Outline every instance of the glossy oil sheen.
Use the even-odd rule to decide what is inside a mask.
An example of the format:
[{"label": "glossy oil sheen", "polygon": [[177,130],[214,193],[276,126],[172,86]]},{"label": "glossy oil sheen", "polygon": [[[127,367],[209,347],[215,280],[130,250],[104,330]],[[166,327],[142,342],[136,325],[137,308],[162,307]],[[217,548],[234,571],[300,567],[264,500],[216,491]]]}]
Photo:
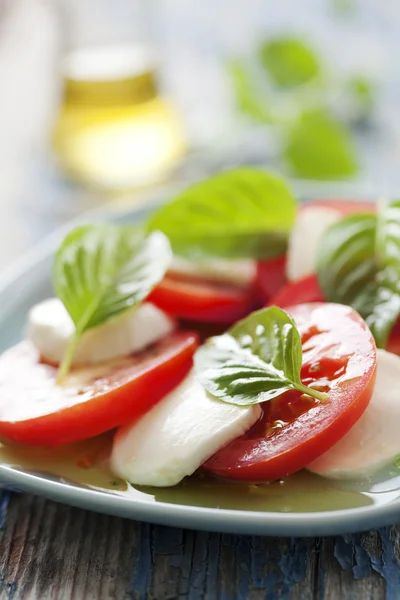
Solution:
[{"label": "glossy oil sheen", "polygon": [[29,447],[4,445],[0,447],[0,460],[3,465],[8,465],[31,473],[55,476],[66,482],[129,498],[145,498],[150,502],[164,502],[170,504],[234,510],[243,510],[269,512],[296,512],[333,511],[348,508],[364,507],[372,504],[389,502],[395,497],[400,496],[400,470],[395,468],[375,479],[355,482],[336,482],[302,471],[291,476],[284,480],[268,484],[250,484],[217,480],[199,473],[186,479],[177,486],[170,488],[161,488],[132,486],[114,476],[109,469],[108,460],[113,434],[106,434],[83,442],[54,448]]}]

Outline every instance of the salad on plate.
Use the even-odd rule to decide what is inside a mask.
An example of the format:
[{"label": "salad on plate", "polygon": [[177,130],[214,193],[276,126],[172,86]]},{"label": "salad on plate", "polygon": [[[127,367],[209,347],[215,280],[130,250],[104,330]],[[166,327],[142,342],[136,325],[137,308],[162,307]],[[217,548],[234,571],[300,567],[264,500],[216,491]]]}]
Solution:
[{"label": "salad on plate", "polygon": [[88,454],[72,453],[79,468],[90,469],[99,462],[106,464],[116,479],[136,486],[173,487],[194,474],[205,474],[211,490],[222,482],[251,485],[282,481],[306,470],[328,480],[362,480],[398,462],[400,445],[400,201],[363,202],[358,200],[324,199],[300,205],[283,178],[259,169],[243,167],[219,174],[189,187],[149,216],[145,224],[88,224],[71,230],[55,253],[52,276],[54,295],[31,308],[26,318],[26,339],[0,355],[0,438],[4,448],[54,449],[54,455],[86,440],[96,449]]}]

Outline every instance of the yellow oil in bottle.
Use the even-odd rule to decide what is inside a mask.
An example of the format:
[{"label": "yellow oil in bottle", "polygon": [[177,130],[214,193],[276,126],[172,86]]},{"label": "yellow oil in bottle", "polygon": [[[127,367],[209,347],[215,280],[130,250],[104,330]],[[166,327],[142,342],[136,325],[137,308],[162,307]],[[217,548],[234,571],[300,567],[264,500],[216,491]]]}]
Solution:
[{"label": "yellow oil in bottle", "polygon": [[181,158],[185,150],[185,138],[178,116],[169,102],[158,94],[153,66],[144,49],[133,46],[114,47],[90,47],[73,51],[63,61],[64,93],[62,106],[54,131],[53,144],[62,167],[71,177],[88,186],[113,191],[122,191],[155,183],[166,177]]}]

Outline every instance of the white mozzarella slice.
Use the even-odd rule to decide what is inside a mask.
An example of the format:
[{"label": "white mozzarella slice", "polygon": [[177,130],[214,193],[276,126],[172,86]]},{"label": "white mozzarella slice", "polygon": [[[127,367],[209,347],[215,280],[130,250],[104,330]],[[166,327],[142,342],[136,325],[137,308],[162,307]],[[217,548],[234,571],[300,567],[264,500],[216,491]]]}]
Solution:
[{"label": "white mozzarella slice", "polygon": [[174,256],[173,260],[170,266],[170,271],[191,277],[197,277],[212,281],[236,285],[236,286],[247,287],[255,280],[256,274],[256,262],[250,259],[242,259],[234,260],[213,258],[213,259],[197,261],[190,261],[181,257]]},{"label": "white mozzarella slice", "polygon": [[[170,333],[175,327],[174,321],[165,313],[150,303],[144,303],[138,307],[127,311],[112,320],[84,333],[74,354],[73,365],[100,362],[127,355],[141,350]],[[27,336],[38,349],[44,358],[54,363],[60,363],[64,356],[69,342],[75,330],[74,324],[61,301],[57,298],[51,298],[40,303],[31,309],[28,316]]]},{"label": "white mozzarella slice", "polygon": [[261,412],[260,406],[241,407],[224,403],[207,394],[191,372],[183,382],[137,422],[123,426],[118,432],[115,438],[111,457],[111,470],[118,476],[134,484],[158,486],[174,486],[186,476],[190,475],[220,448],[242,434],[252,426],[259,417]]},{"label": "white mozzarella slice", "polygon": [[317,257],[318,246],[323,235],[328,228],[342,218],[343,214],[336,209],[319,206],[306,206],[299,210],[294,226],[289,236],[287,260],[286,274],[289,281],[293,281],[311,274],[315,272]]},{"label": "white mozzarella slice", "polygon": [[351,429],[339,442],[308,466],[308,470],[325,477],[339,479],[351,479],[371,475],[392,461],[400,452],[400,437],[399,433],[400,413],[400,357],[384,350],[377,349],[377,376],[373,394],[368,407],[358,421]]}]

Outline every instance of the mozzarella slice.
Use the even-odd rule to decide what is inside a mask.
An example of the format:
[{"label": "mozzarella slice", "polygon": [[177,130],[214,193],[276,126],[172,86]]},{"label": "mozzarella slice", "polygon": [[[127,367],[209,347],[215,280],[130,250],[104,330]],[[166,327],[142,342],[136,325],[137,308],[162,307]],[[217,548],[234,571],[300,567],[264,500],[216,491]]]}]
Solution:
[{"label": "mozzarella slice", "polygon": [[[84,333],[74,354],[73,365],[100,362],[130,354],[141,350],[170,333],[175,327],[174,321],[165,313],[150,303],[144,303],[138,307],[127,311],[112,320]],[[38,349],[44,358],[53,363],[60,363],[65,354],[66,349],[75,329],[74,325],[62,302],[57,298],[51,298],[40,303],[31,309],[28,316],[27,336]]]},{"label": "mozzarella slice", "polygon": [[296,220],[289,237],[287,261],[286,266],[286,273],[288,280],[293,281],[311,274],[315,272],[318,246],[323,235],[328,228],[342,218],[343,214],[336,209],[319,206],[304,206],[298,213]]},{"label": "mozzarella slice", "polygon": [[399,433],[400,413],[400,357],[384,350],[377,349],[377,376],[373,395],[366,410],[357,422],[351,429],[338,443],[308,466],[308,470],[325,477],[338,479],[343,478],[349,479],[371,475],[392,461],[400,452],[400,437]]},{"label": "mozzarella slice", "polygon": [[134,484],[158,486],[173,486],[192,473],[220,448],[242,434],[254,424],[261,414],[260,406],[241,407],[224,403],[207,394],[191,372],[184,381],[136,423],[124,425],[118,432],[114,441],[110,463],[112,471],[118,476]]},{"label": "mozzarella slice", "polygon": [[190,261],[181,257],[174,256],[170,268],[172,272],[193,277],[197,277],[212,281],[236,285],[236,286],[247,287],[255,280],[256,274],[256,262],[250,259],[230,260],[213,258],[213,259],[197,261]]}]

